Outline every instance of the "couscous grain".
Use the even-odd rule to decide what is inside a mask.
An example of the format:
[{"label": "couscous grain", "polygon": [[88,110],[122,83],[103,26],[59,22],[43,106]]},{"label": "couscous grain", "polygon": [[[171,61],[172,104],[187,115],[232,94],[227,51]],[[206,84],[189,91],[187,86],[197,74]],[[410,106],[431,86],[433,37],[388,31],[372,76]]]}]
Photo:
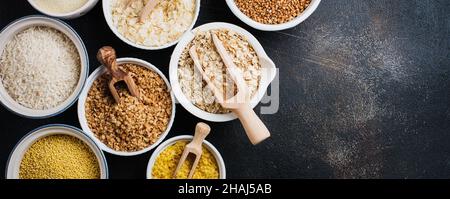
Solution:
[{"label": "couscous grain", "polygon": [[[172,178],[185,147],[188,142],[186,141],[179,141],[174,144],[168,147],[163,151],[159,155],[156,160],[152,170],[152,175],[154,179],[170,179]],[[203,150],[202,155],[193,176],[193,179],[219,179],[219,170],[217,162],[213,154],[207,149],[203,145],[202,150]],[[177,179],[186,179],[191,169],[194,159],[192,156],[188,156],[188,157],[177,174]]]}]

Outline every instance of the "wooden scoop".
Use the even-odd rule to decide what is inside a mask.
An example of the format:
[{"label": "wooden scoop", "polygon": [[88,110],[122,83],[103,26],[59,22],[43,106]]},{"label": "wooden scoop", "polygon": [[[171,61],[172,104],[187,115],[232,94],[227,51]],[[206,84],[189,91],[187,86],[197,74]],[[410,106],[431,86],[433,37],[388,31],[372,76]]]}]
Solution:
[{"label": "wooden scoop", "polygon": [[123,10],[124,10],[129,7],[130,7],[132,3],[134,0],[128,0],[124,1],[121,1],[122,5],[121,5]]},{"label": "wooden scoop", "polygon": [[204,140],[209,133],[210,131],[210,127],[206,124],[201,122],[196,125],[195,132],[195,134],[192,141],[188,144],[185,147],[176,169],[173,175],[173,178],[176,178],[176,176],[189,154],[191,154],[191,153],[195,155],[195,160],[192,166],[188,176],[188,179],[192,179],[193,176],[196,168],[199,162],[200,158],[202,154],[202,144]]},{"label": "wooden scoop", "polygon": [[141,11],[140,15],[139,20],[141,23],[145,22],[148,18],[153,9],[162,1],[160,0],[149,0]]},{"label": "wooden scoop", "polygon": [[213,35],[213,40],[217,50],[219,53],[225,65],[227,70],[237,87],[238,92],[233,98],[226,99],[223,94],[214,84],[204,71],[200,63],[195,46],[191,47],[189,52],[195,66],[202,75],[203,79],[207,82],[207,84],[222,107],[229,109],[235,113],[241,122],[251,143],[255,145],[270,137],[270,133],[267,128],[250,106],[250,95],[244,79],[219,39],[214,33]]},{"label": "wooden scoop", "polygon": [[126,84],[132,96],[137,97],[139,100],[140,96],[139,90],[130,74],[124,71],[117,65],[116,60],[116,53],[113,48],[109,46],[105,46],[98,50],[97,58],[100,63],[107,68],[112,77],[109,83],[109,89],[112,95],[116,102],[116,103],[120,103],[120,98],[118,93],[114,85],[121,81],[125,81]]}]

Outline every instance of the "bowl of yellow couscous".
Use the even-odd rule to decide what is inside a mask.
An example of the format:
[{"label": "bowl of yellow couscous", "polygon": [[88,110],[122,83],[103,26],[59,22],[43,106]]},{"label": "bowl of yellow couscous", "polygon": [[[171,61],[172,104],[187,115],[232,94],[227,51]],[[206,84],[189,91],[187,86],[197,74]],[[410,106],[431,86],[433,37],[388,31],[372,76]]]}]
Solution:
[{"label": "bowl of yellow couscous", "polygon": [[[148,179],[172,179],[173,175],[185,146],[187,144],[192,140],[193,136],[185,135],[174,137],[164,142],[156,148],[149,161],[146,175]],[[225,165],[221,155],[218,151],[212,144],[205,140],[203,143],[202,155],[193,176],[193,179],[226,179],[226,174]],[[176,179],[186,179],[194,161],[194,156],[188,156],[180,170],[177,174]]]}]

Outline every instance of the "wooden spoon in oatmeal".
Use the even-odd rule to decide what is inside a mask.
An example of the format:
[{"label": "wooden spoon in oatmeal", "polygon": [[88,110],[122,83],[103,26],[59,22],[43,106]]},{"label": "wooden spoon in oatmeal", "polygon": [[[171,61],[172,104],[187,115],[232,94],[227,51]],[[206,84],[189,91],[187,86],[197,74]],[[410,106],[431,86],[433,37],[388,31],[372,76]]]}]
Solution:
[{"label": "wooden spoon in oatmeal", "polygon": [[261,120],[250,106],[250,95],[248,88],[242,75],[238,70],[236,66],[220,40],[215,34],[212,35],[214,44],[219,54],[222,59],[227,70],[234,82],[237,88],[237,93],[232,97],[227,99],[227,98],[219,88],[213,82],[203,69],[198,57],[196,50],[196,45],[192,46],[189,52],[190,55],[193,60],[195,68],[198,70],[220,104],[221,106],[234,112],[241,122],[251,143],[255,145],[270,137],[270,132]]}]

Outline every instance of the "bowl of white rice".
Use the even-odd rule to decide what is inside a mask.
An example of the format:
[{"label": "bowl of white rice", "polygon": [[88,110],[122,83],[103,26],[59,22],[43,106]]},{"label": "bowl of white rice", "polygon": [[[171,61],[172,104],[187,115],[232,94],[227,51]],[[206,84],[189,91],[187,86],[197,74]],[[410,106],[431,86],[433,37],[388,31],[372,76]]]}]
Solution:
[{"label": "bowl of white rice", "polygon": [[104,16],[109,27],[116,36],[124,42],[136,48],[147,50],[158,50],[167,48],[176,44],[184,34],[192,29],[198,17],[200,8],[200,0],[161,0],[150,13],[146,21],[140,22],[140,14],[144,6],[150,0],[102,0]]},{"label": "bowl of white rice", "polygon": [[93,8],[97,4],[98,0],[28,0],[31,6],[40,12],[46,15],[63,19],[71,19],[83,16]]},{"label": "bowl of white rice", "polygon": [[28,16],[19,19],[6,26],[0,33],[0,102],[5,108],[18,115],[29,118],[38,119],[51,117],[63,112],[68,108],[77,100],[88,75],[89,70],[88,56],[84,44],[79,36],[70,26],[59,20],[50,18],[43,16]]}]

